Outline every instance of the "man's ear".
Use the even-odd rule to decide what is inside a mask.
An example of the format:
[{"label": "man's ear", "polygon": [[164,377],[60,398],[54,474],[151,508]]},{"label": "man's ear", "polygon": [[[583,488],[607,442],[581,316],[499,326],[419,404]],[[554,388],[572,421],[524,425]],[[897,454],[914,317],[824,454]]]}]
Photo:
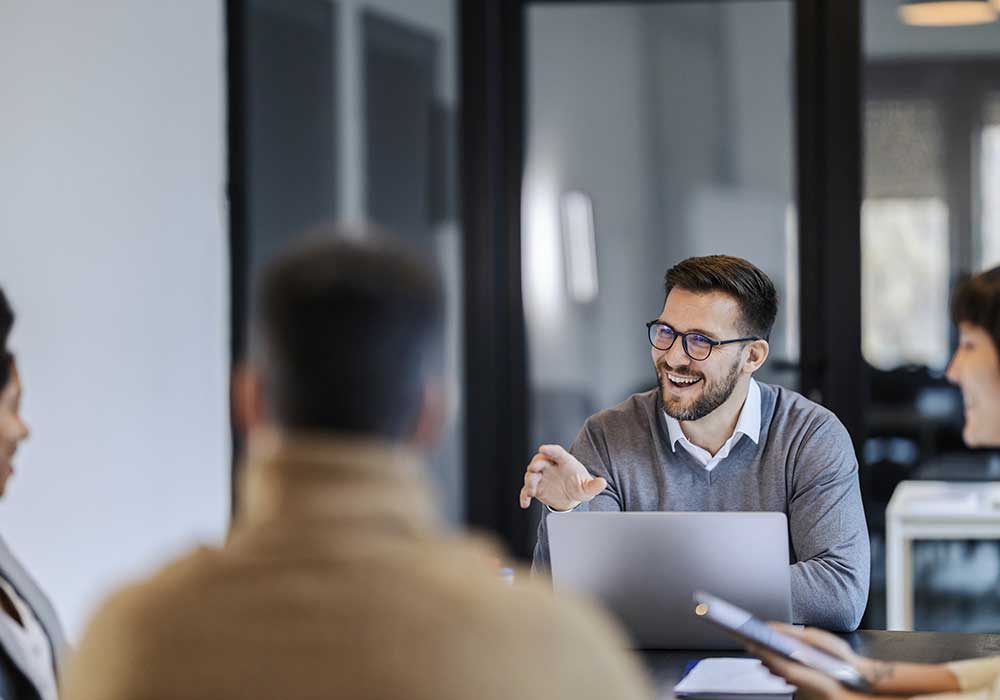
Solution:
[{"label": "man's ear", "polygon": [[412,438],[413,445],[422,450],[428,452],[432,451],[440,440],[447,420],[448,403],[444,385],[439,381],[433,381],[425,385],[421,408],[417,418]]},{"label": "man's ear", "polygon": [[232,379],[232,390],[233,412],[238,432],[245,437],[257,429],[263,426],[266,421],[266,414],[264,402],[263,380],[260,372],[250,365],[244,362],[239,365],[234,369]]},{"label": "man's ear", "polygon": [[768,341],[762,339],[748,343],[745,370],[750,373],[756,372],[764,363],[769,355],[769,345]]}]

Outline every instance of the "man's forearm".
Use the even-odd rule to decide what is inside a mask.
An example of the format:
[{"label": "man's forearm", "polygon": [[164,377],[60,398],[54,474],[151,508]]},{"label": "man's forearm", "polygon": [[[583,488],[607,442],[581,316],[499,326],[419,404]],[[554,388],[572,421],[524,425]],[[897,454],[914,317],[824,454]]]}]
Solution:
[{"label": "man's forearm", "polygon": [[853,631],[859,623],[865,607],[868,592],[867,581],[857,582],[857,575],[840,562],[834,563],[817,558],[791,565],[791,590],[793,621],[837,632]]}]

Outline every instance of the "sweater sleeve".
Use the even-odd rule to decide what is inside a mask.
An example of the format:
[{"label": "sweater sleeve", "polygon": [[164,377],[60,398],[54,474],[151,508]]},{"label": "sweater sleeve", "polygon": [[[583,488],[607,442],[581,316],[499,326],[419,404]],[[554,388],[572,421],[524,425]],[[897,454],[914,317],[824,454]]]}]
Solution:
[{"label": "sweater sleeve", "polygon": [[945,664],[958,680],[959,686],[963,692],[987,689],[991,691],[989,697],[995,697],[994,689],[1000,679],[1000,656],[980,658],[958,661]]},{"label": "sweater sleeve", "polygon": [[834,631],[853,631],[860,622],[867,603],[870,571],[870,545],[858,480],[858,467],[853,445],[845,428],[832,414],[828,414],[804,437],[793,459],[788,502],[789,531],[794,562],[791,568],[792,613],[795,622],[822,627]]},{"label": "sweater sleeve", "polygon": [[955,693],[947,693],[918,696],[920,700],[1000,700],[1000,690],[997,686],[1000,679],[1000,657],[994,656],[958,661],[949,663],[945,666],[954,674],[958,681],[960,691]]},{"label": "sweater sleeve", "polygon": [[[607,488],[590,502],[579,505],[574,511],[579,512],[623,511],[623,505],[613,476],[603,431],[593,417],[586,422],[570,448],[570,453],[585,466],[593,476],[605,478],[608,484]],[[547,574],[550,570],[550,556],[547,529],[547,521],[549,517],[559,517],[545,508],[539,524],[533,558],[532,574]]]}]

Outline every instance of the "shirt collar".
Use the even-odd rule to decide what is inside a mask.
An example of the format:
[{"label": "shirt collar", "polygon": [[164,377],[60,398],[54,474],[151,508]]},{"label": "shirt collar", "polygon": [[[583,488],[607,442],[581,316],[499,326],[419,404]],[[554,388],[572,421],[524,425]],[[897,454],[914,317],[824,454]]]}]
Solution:
[{"label": "shirt collar", "polygon": [[[751,378],[748,389],[748,393],[740,413],[736,427],[730,439],[738,434],[743,434],[749,437],[754,443],[758,445],[761,425],[761,390],[755,379]],[[676,452],[676,443],[682,440],[688,442],[684,434],[679,421],[668,414],[664,411],[664,415],[667,425],[669,439],[672,451]]]}]

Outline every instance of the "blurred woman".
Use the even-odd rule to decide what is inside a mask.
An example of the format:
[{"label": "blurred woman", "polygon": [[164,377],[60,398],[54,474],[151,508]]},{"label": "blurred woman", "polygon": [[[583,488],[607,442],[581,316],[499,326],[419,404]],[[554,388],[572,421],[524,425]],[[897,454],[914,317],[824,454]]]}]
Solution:
[{"label": "blurred woman", "polygon": [[[57,696],[57,680],[65,644],[64,635],[54,608],[36,583],[0,538],[0,697],[5,700],[16,699],[55,700]],[[6,345],[14,320],[14,315],[4,294],[0,289],[0,496],[4,496],[10,477],[14,474],[13,460],[19,446],[29,435],[29,430],[19,414],[22,389],[16,361]]]},{"label": "blurred woman", "polygon": [[[1000,447],[1000,303],[1000,266],[969,279],[957,289],[952,300],[951,315],[959,330],[959,343],[946,371],[948,379],[961,389],[964,405],[963,441],[971,447]],[[1000,656],[941,664],[921,664],[876,661],[856,655],[844,641],[828,633],[814,629],[798,630],[782,625],[782,630],[848,661],[865,677],[877,695],[907,695],[938,694],[935,700],[951,697],[964,699],[1000,700]],[[759,656],[771,670],[800,688],[797,698],[823,698],[831,700],[854,700],[867,697],[848,690],[829,677],[756,647],[749,650]]]}]

